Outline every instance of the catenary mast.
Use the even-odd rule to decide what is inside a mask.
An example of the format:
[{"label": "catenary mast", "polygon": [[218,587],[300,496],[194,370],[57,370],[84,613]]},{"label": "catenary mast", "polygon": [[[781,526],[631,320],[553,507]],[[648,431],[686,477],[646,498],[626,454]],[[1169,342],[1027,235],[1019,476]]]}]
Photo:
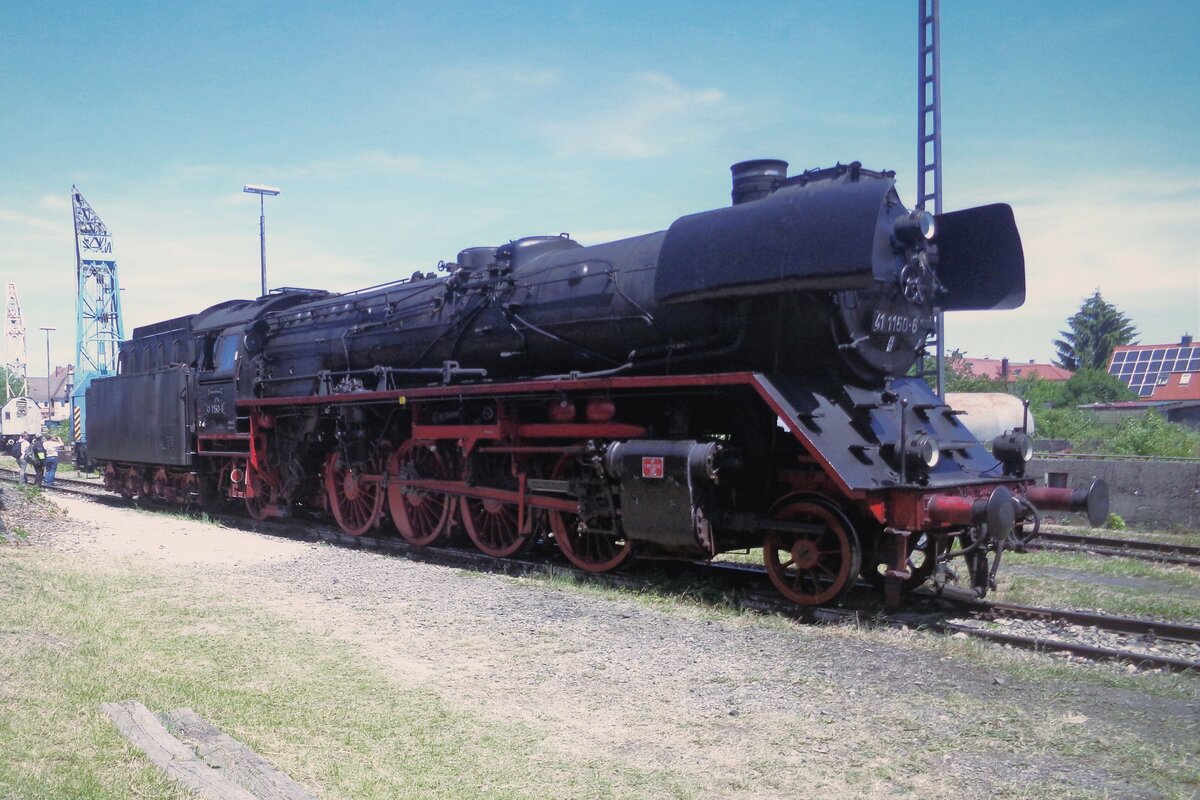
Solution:
[{"label": "catenary mast", "polygon": [[[916,207],[931,211],[935,216],[942,213],[941,125],[940,96],[940,45],[939,0],[918,0],[919,4],[918,137],[918,193]],[[936,309],[935,351],[936,355],[936,390],[939,397],[945,397],[944,347],[945,335],[943,310]],[[932,210],[926,207],[932,201]]]},{"label": "catenary mast", "polygon": [[117,374],[118,343],[124,338],[117,269],[110,232],[79,191],[73,185],[72,196],[77,262],[77,309],[75,383],[71,398],[72,422],[77,464],[86,464],[86,392],[92,378]]}]

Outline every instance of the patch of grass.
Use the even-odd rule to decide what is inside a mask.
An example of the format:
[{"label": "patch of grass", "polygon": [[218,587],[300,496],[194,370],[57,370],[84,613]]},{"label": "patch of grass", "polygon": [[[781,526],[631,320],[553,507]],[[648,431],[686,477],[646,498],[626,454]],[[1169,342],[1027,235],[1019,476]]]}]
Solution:
[{"label": "patch of grass", "polygon": [[8,527],[8,532],[10,535],[22,540],[28,540],[29,534],[27,530],[23,526],[14,524]]},{"label": "patch of grass", "polygon": [[166,518],[200,523],[222,528],[227,527],[221,520],[213,518],[206,510],[200,508],[160,505],[155,504],[147,507],[133,504],[132,509],[138,514],[151,516],[157,519]]},{"label": "patch of grass", "polygon": [[1200,620],[1200,576],[1194,568],[1119,558],[1099,558],[1083,554],[1045,551],[1021,555],[1009,554],[998,576],[997,599],[1033,605],[1084,608],[1125,615],[1154,617],[1179,622],[1194,623]]},{"label": "patch of grass", "polygon": [[716,578],[674,576],[666,572],[643,568],[650,574],[641,574],[651,582],[637,590],[603,583],[603,579],[580,578],[576,573],[567,570],[551,569],[543,573],[529,573],[520,579],[530,581],[596,598],[617,602],[632,600],[646,607],[677,613],[698,614],[702,617],[727,618],[740,616],[750,613],[737,604],[735,595],[728,585]]},{"label": "patch of grass", "polygon": [[[1076,662],[1027,651],[1006,649],[973,639],[957,639],[915,631],[904,634],[872,628],[840,628],[843,634],[892,648],[901,659],[905,648],[912,647],[944,654],[943,659],[966,662],[968,671],[982,670],[997,677],[991,690],[942,692],[931,705],[946,722],[945,736],[929,740],[927,752],[944,766],[969,764],[979,796],[1024,798],[1067,797],[1122,797],[1092,786],[1111,786],[1109,776],[1167,797],[1194,797],[1200,789],[1200,770],[1195,761],[1195,721],[1187,705],[1200,701],[1200,683],[1192,676],[1173,673],[1128,672],[1120,665]],[[1100,690],[1126,692],[1178,707],[1180,712],[1163,717],[1161,710],[1130,711],[1131,716],[1121,720],[1088,717],[1091,695]],[[989,769],[990,762],[1011,763],[1015,760],[1028,765],[1029,782],[1024,786],[988,785],[988,776],[1012,769]],[[1034,699],[1021,686],[1038,686],[1038,697]],[[955,724],[967,724],[956,738]]]},{"label": "patch of grass", "polygon": [[324,797],[365,798],[459,798],[695,796],[686,779],[662,771],[611,770],[586,755],[563,762],[533,730],[446,705],[435,693],[388,674],[349,645],[298,628],[261,609],[241,605],[234,599],[199,593],[180,579],[128,572],[100,573],[41,550],[0,550],[0,714],[0,796],[7,798],[186,797],[122,739],[99,710],[100,702],[136,698],[155,711],[188,706]]},{"label": "patch of grass", "polygon": [[1077,572],[1086,581],[1090,575],[1114,578],[1139,579],[1169,584],[1180,588],[1200,591],[1200,574],[1192,567],[1116,557],[1098,557],[1084,553],[1053,551],[1041,551],[1025,554],[1004,553],[1005,564],[1001,567],[1002,574],[1006,565],[1018,565],[1033,568],[1052,568]]}]

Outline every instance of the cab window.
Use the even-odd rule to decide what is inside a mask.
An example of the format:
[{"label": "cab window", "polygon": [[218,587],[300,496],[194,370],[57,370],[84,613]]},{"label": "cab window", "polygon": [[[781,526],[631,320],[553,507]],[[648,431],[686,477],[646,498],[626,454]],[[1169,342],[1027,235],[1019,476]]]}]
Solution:
[{"label": "cab window", "polygon": [[239,337],[232,335],[224,335],[218,341],[215,354],[215,367],[216,371],[225,373],[232,372],[236,364]]}]

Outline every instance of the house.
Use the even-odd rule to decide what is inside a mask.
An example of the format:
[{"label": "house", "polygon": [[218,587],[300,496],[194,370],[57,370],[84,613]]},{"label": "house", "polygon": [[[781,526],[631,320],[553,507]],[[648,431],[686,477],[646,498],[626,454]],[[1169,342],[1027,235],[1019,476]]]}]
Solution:
[{"label": "house", "polygon": [[1073,373],[1063,368],[1050,364],[1038,363],[1033,360],[1027,362],[1014,362],[1007,358],[996,359],[964,357],[953,361],[976,376],[1012,383],[1024,377],[1034,376],[1051,381],[1064,381],[1070,378]]},{"label": "house", "polygon": [[1194,345],[1192,335],[1184,335],[1178,344],[1127,345],[1115,347],[1108,366],[1109,374],[1119,378],[1145,402],[1181,401],[1200,401],[1200,346]]},{"label": "house", "polygon": [[1143,414],[1152,407],[1169,420],[1200,428],[1200,346],[1194,345],[1192,335],[1184,335],[1177,344],[1125,345],[1115,348],[1108,365],[1108,373],[1120,379],[1138,395],[1138,400],[1121,403],[1099,404],[1090,408],[1102,414],[1107,413],[1116,417]]},{"label": "house", "polygon": [[70,397],[74,384],[73,378],[74,365],[55,366],[48,385],[46,376],[28,376],[26,383],[26,395],[35,401],[44,411],[47,406],[47,388],[51,399],[49,421],[60,421],[68,419],[70,415]]}]

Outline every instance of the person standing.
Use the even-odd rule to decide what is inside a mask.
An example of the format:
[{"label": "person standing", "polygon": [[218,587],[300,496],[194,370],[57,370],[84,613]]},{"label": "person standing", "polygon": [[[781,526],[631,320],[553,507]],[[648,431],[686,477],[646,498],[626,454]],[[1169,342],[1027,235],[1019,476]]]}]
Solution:
[{"label": "person standing", "polygon": [[54,483],[60,450],[62,446],[62,442],[56,437],[52,436],[46,438],[44,441],[45,458],[44,463],[45,471],[43,481],[43,486],[52,486]]},{"label": "person standing", "polygon": [[20,438],[20,448],[18,456],[19,475],[22,486],[27,483],[26,479],[29,463],[32,453],[32,443],[30,434],[26,433]]},{"label": "person standing", "polygon": [[39,435],[33,438],[29,459],[33,464],[35,471],[35,477],[34,484],[37,486],[42,486],[44,476],[46,452],[42,435]]}]

